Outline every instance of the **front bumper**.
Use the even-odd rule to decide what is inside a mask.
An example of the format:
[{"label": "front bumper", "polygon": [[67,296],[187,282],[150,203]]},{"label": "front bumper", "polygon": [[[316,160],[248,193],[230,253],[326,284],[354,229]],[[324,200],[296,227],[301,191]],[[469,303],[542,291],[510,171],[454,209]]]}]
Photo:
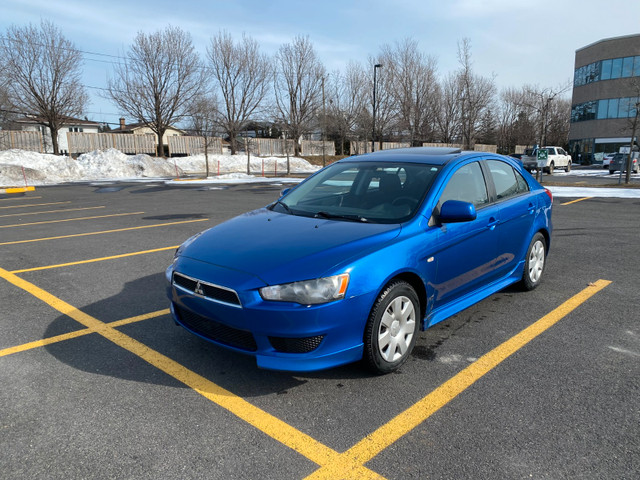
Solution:
[{"label": "front bumper", "polygon": [[194,292],[172,282],[174,266],[170,266],[166,271],[167,293],[171,301],[171,312],[175,322],[204,339],[228,349],[254,356],[259,367],[276,370],[293,371],[311,371],[325,369],[356,361],[363,357],[363,332],[375,294],[352,297],[325,304],[308,306],[285,302],[263,301],[258,292],[258,288],[265,285],[254,277],[244,274],[224,275],[230,273],[209,264],[203,269],[196,261],[185,261],[179,267],[180,273],[235,290],[240,300],[240,305],[217,301]]}]

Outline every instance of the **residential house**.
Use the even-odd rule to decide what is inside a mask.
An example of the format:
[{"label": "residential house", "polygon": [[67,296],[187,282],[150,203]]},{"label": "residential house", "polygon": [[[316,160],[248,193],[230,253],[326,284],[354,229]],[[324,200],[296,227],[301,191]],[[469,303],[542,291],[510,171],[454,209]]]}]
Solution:
[{"label": "residential house", "polygon": [[[62,127],[58,130],[58,141],[59,153],[64,154],[68,154],[69,150],[66,132],[98,133],[101,123],[70,117],[63,117]],[[34,115],[31,115],[18,119],[14,122],[21,131],[37,131],[41,132],[43,139],[45,153],[53,153],[53,147],[51,137],[50,128],[43,126],[43,119]]]},{"label": "residential house", "polygon": [[[119,121],[120,127],[110,131],[110,133],[123,134],[148,135],[156,135],[151,128],[144,123],[140,123],[126,124],[124,118],[120,118]],[[173,136],[180,136],[184,135],[184,131],[171,126],[169,126],[162,137],[162,142],[166,153],[168,150],[168,137]]]}]

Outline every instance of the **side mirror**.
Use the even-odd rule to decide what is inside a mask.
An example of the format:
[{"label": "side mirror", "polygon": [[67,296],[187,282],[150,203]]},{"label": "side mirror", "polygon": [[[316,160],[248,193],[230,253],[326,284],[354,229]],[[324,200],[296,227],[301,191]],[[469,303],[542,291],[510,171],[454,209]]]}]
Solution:
[{"label": "side mirror", "polygon": [[282,189],[280,193],[280,197],[281,197],[287,194],[291,189],[291,187],[287,187],[287,188]]},{"label": "side mirror", "polygon": [[448,200],[441,206],[438,218],[441,223],[458,223],[472,221],[476,219],[477,215],[475,207],[472,203],[454,200]]}]

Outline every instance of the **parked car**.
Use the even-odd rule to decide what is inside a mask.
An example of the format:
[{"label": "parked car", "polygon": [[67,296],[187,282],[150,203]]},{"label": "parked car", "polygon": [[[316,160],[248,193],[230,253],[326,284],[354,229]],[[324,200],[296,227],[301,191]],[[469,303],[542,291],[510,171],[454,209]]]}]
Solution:
[{"label": "parked car", "polygon": [[505,156],[443,148],[405,148],[349,157],[322,169],[266,207],[239,216],[191,237],[177,249],[173,263],[166,270],[167,290],[175,322],[204,339],[237,352],[253,355],[261,368],[305,372],[362,360],[374,373],[389,373],[403,364],[411,354],[419,331],[438,323],[517,281],[528,291],[541,282],[551,238],[552,195],[514,160]]},{"label": "parked car", "polygon": [[522,158],[524,154],[520,153],[512,153],[508,155],[517,160],[520,165],[522,165]]},{"label": "parked car", "polygon": [[[541,148],[541,150],[545,150],[547,154],[547,158],[543,167],[543,171],[552,175],[556,168],[561,168],[568,172],[571,170],[572,162],[571,157],[562,147],[546,146]],[[522,158],[523,164],[530,172],[538,168],[538,148],[532,150],[524,156]]]},{"label": "parked car", "polygon": [[[610,163],[609,167],[609,174],[612,174],[618,171],[626,172],[627,168],[628,156],[630,155],[626,154],[619,153],[614,155]],[[634,173],[640,173],[640,166],[638,162],[637,152],[632,160],[631,167],[630,171]]]},{"label": "parked car", "polygon": [[603,164],[602,162],[603,168],[607,169],[609,166],[611,162],[611,161],[616,153],[608,153],[610,154],[605,154],[603,158]]}]

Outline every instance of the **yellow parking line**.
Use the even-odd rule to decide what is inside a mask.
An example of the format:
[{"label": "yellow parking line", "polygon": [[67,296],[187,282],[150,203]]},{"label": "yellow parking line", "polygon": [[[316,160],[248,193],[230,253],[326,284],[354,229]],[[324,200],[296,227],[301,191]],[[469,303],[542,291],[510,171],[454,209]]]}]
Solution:
[{"label": "yellow parking line", "polygon": [[562,205],[568,205],[582,201],[587,200],[592,198],[594,197],[586,197],[582,198],[567,202],[559,204]]},{"label": "yellow parking line", "polygon": [[124,216],[137,215],[143,214],[146,212],[130,212],[128,213],[124,213],[104,215],[100,216],[80,217],[75,218],[54,220],[37,222],[17,224],[7,225],[1,225],[0,228],[9,228],[27,226],[46,224],[61,223],[75,221],[88,220],[104,218]]},{"label": "yellow parking line", "polygon": [[[194,390],[201,395],[225,409],[269,436],[321,466],[328,466],[339,458],[339,453],[274,416],[255,406],[238,396],[185,367],[177,362],[114,328],[111,324],[106,324],[87,314],[31,283],[1,268],[0,277],[29,293],[61,313],[66,315],[144,360]],[[353,465],[350,470],[358,472],[358,478],[380,479],[384,478],[360,465]]]},{"label": "yellow parking line", "polygon": [[96,235],[121,232],[141,229],[152,228],[175,225],[197,222],[208,221],[208,217],[203,219],[198,219],[165,223],[123,228],[103,231],[91,232],[59,236],[16,241],[4,242],[0,243],[0,246],[45,241],[70,238],[76,237]]},{"label": "yellow parking line", "polygon": [[169,247],[165,247],[154,249],[123,254],[120,254],[112,256],[96,258],[85,260],[53,265],[17,270],[9,272],[15,274],[20,273],[37,271],[56,268],[78,265],[109,260],[122,258],[139,255],[169,250],[175,250],[179,246],[171,246]]},{"label": "yellow parking line", "polygon": [[324,479],[345,478],[345,472],[353,465],[363,465],[406,434],[422,423],[495,367],[555,324],[612,282],[605,280],[598,280],[531,325],[480,358],[416,403],[379,428],[342,454],[339,460],[314,472],[308,479]]},{"label": "yellow parking line", "polygon": [[60,204],[68,204],[72,202],[70,201],[66,201],[62,202],[54,202],[46,203],[30,204],[18,205],[4,206],[0,207],[0,209],[21,208],[31,207],[38,206],[57,205]]},{"label": "yellow parking line", "polygon": [[37,212],[19,213],[0,215],[0,219],[1,218],[16,216],[37,215],[41,214],[58,213],[63,213],[73,211],[89,210],[96,209],[101,209],[106,207],[104,206],[97,206],[95,207],[85,207],[81,208],[63,209],[44,211]]},{"label": "yellow parking line", "polygon": [[[39,340],[4,349],[0,349],[0,357],[22,352],[75,338],[96,332],[97,329],[89,328],[84,329]],[[169,314],[170,309],[164,309],[159,311],[128,318],[107,324],[113,328]]]},{"label": "yellow parking line", "polygon": [[[0,202],[7,201],[13,201],[20,200],[24,200],[25,198],[24,196],[19,196],[21,197],[16,197],[0,199]],[[25,197],[31,200],[32,199],[40,199],[43,197],[39,196],[28,196],[30,197]]]}]

